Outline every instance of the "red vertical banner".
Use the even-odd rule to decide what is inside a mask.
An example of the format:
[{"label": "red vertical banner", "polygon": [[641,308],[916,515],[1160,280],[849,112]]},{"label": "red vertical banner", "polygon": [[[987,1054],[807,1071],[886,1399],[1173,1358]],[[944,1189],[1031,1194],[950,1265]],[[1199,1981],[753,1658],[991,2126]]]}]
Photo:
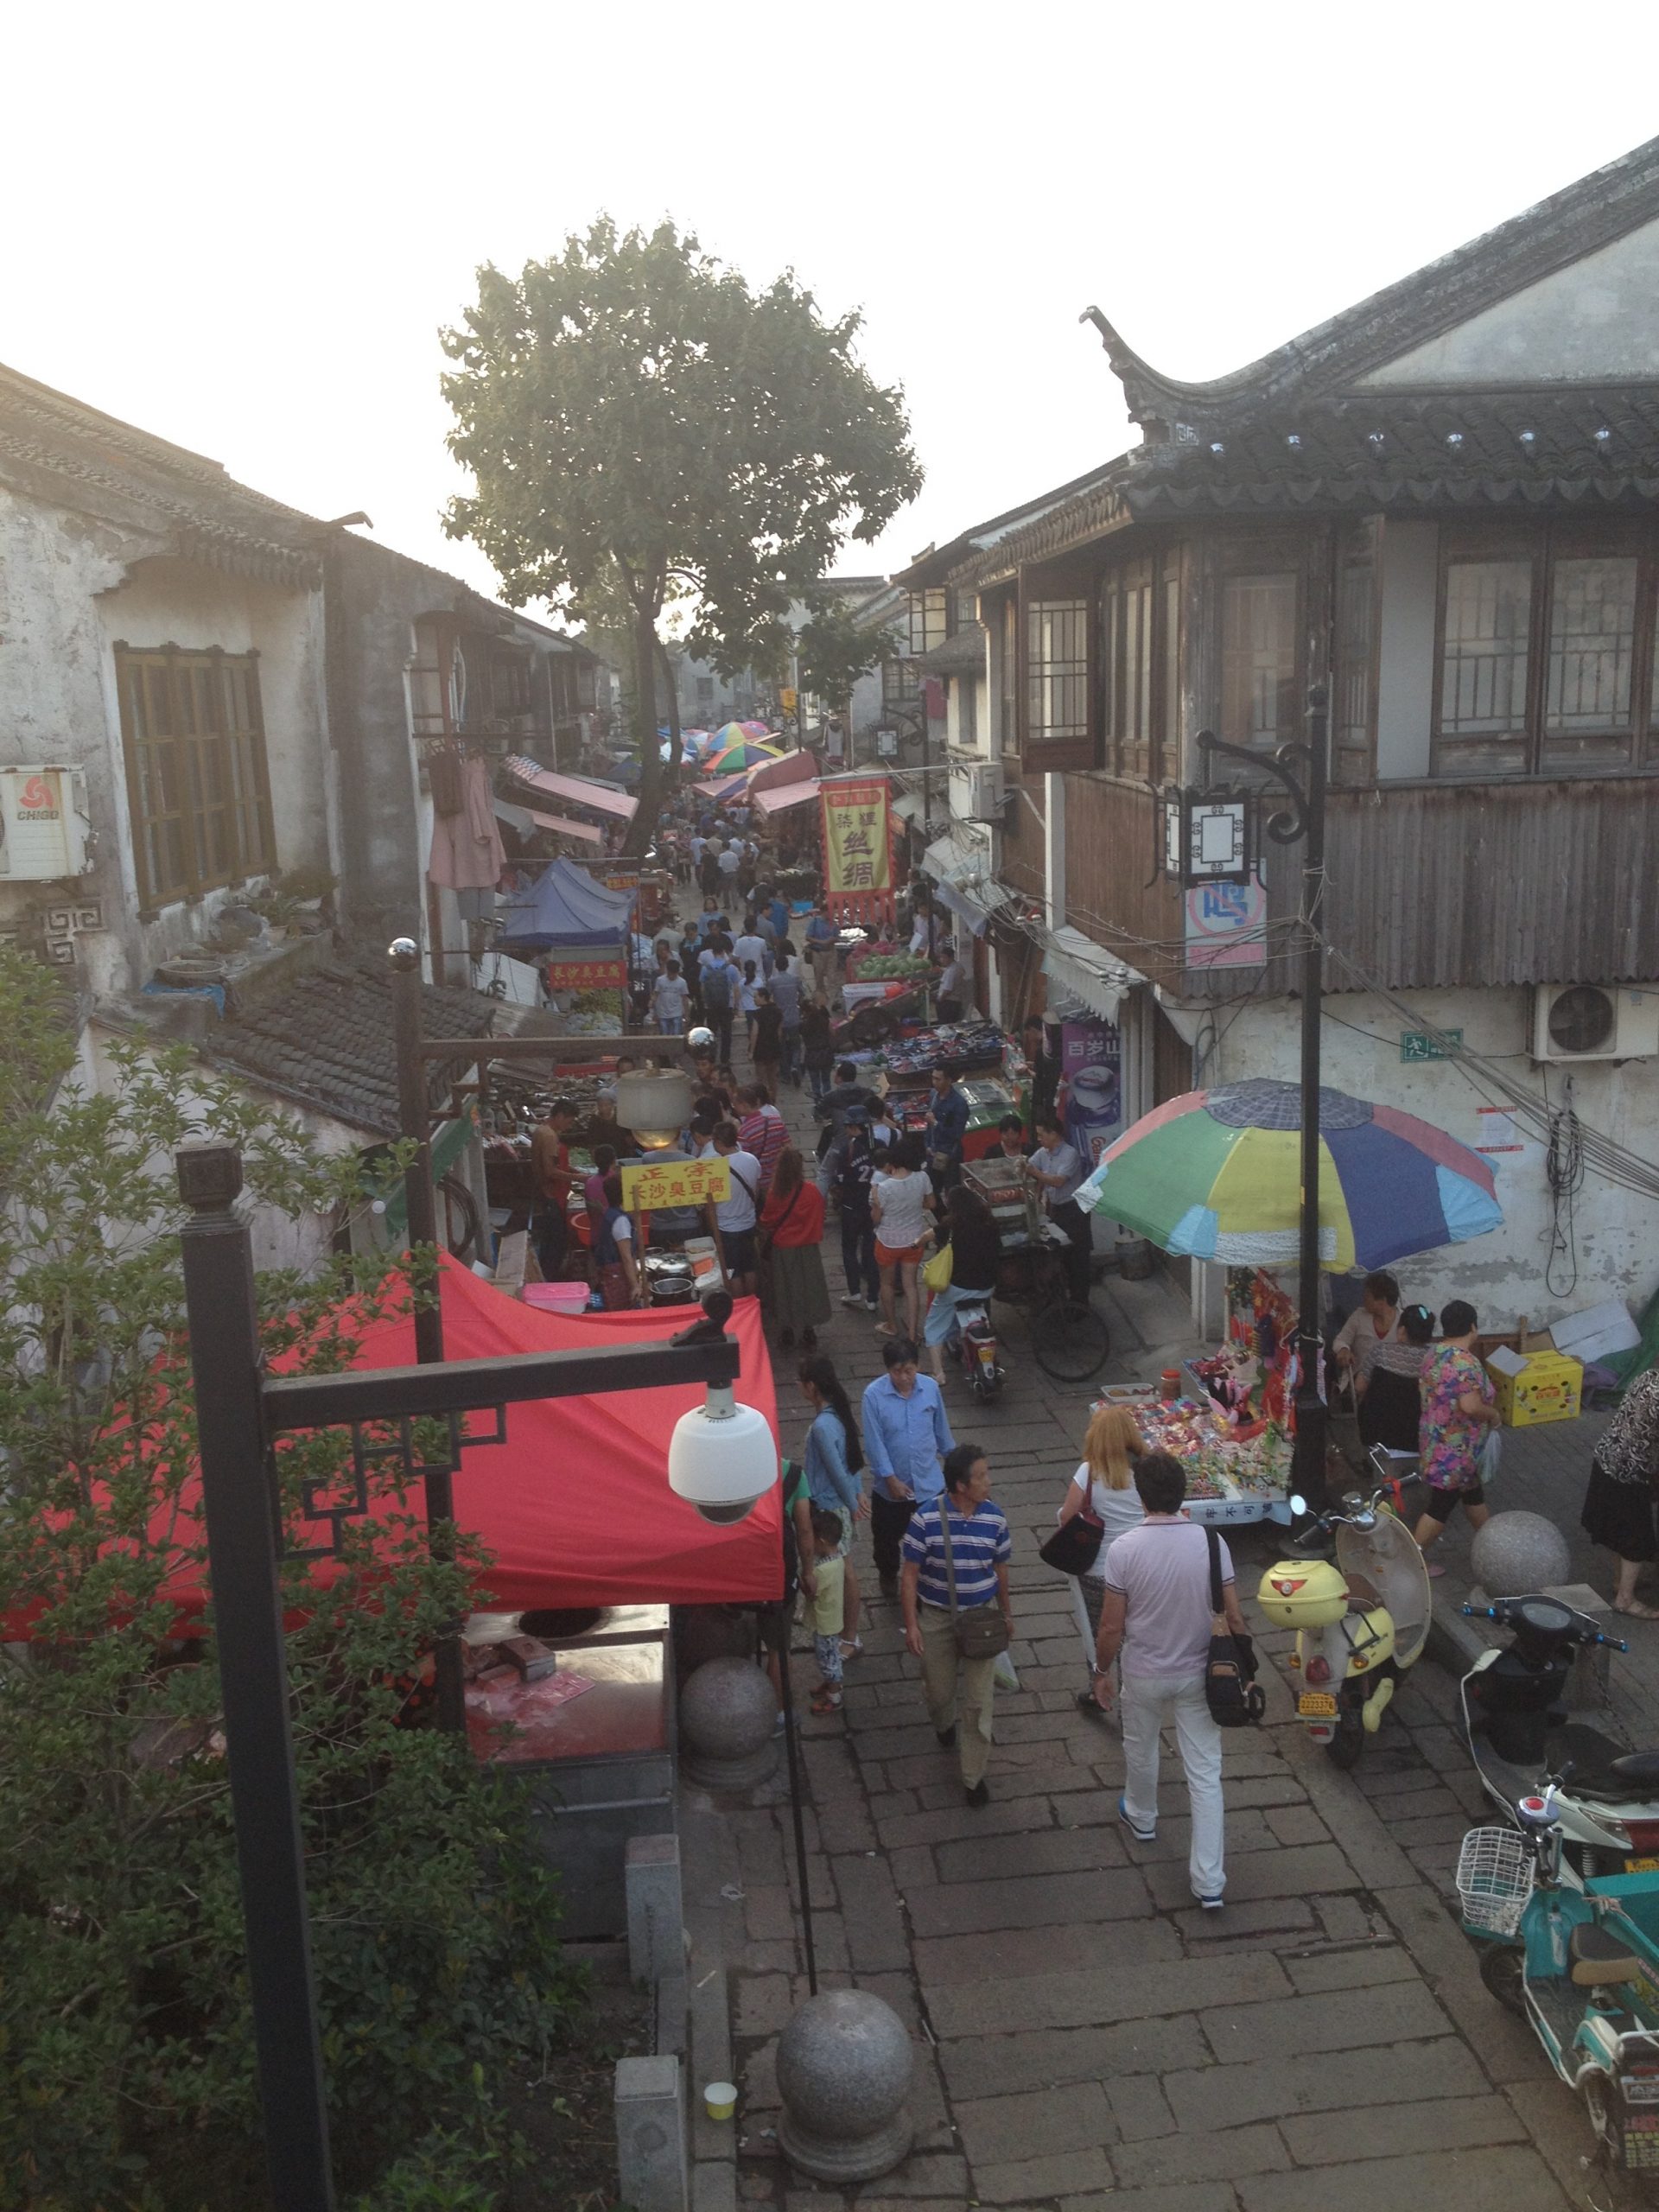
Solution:
[{"label": "red vertical banner", "polygon": [[893,911],[893,862],[889,783],[884,777],[826,782],[822,790],[824,893],[830,910],[834,917],[868,926],[891,917]]}]

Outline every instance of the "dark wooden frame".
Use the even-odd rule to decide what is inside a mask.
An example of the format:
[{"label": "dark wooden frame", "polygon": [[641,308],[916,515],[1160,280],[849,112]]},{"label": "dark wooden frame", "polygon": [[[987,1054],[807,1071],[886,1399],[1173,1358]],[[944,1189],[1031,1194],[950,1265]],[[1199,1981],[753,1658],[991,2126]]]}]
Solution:
[{"label": "dark wooden frame", "polygon": [[[140,920],[153,920],[165,905],[198,900],[205,893],[276,870],[277,853],[257,649],[234,655],[221,648],[187,649],[172,643],[146,648],[120,639],[112,646]],[[158,814],[145,810],[140,752],[160,743],[177,747],[177,782],[182,803],[175,811]],[[139,734],[134,725],[129,686],[135,678],[145,685],[145,721],[149,720],[151,670],[163,671],[172,728],[160,737]],[[157,823],[178,822],[185,873],[178,883],[158,884],[149,862],[149,833]],[[195,677],[202,669],[213,672],[212,694],[218,704],[219,727],[209,731],[185,728],[179,704],[181,678],[190,683],[194,721]],[[231,849],[225,867],[204,866],[208,818],[215,812],[222,817]],[[249,711],[248,728],[232,729],[226,701],[227,675],[233,667],[241,671]],[[207,800],[208,748],[216,752],[225,796],[210,806]],[[251,791],[243,791],[235,752],[245,746]],[[263,834],[258,852],[250,849],[247,831],[251,817]]]}]

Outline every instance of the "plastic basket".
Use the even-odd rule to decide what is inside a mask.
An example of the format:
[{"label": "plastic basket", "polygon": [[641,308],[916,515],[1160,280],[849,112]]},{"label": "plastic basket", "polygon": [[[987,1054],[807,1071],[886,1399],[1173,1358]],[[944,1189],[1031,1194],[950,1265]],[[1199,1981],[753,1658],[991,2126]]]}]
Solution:
[{"label": "plastic basket", "polygon": [[1456,1875],[1464,1924],[1473,1931],[1507,1937],[1516,1933],[1533,1885],[1533,1870],[1526,1840],[1516,1830],[1504,1827],[1481,1827],[1468,1832],[1461,1845]]}]

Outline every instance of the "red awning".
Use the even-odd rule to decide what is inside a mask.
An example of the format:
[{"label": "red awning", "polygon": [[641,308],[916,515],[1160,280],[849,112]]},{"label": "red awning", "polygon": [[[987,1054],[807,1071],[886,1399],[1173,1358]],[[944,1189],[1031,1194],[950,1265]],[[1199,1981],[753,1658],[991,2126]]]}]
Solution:
[{"label": "red awning", "polygon": [[782,787],[761,791],[754,793],[754,804],[761,813],[769,817],[781,810],[817,799],[822,787],[820,779],[815,776],[807,779],[792,782]]},{"label": "red awning", "polygon": [[[776,1486],[741,1523],[713,1527],[668,1488],[666,1449],[677,1418],[702,1401],[696,1386],[524,1402],[506,1408],[505,1444],[467,1446],[453,1481],[456,1522],[493,1554],[494,1563],[477,1593],[479,1607],[509,1611],[657,1603],[753,1603],[782,1595],[781,1494]],[[513,1300],[446,1255],[441,1257],[445,1352],[454,1359],[625,1345],[670,1338],[696,1316],[686,1306],[561,1317]],[[741,1348],[738,1400],[761,1410],[777,1435],[774,1385],[757,1300],[738,1300],[728,1329]],[[362,1332],[353,1365],[391,1367],[415,1363],[412,1319],[373,1321]],[[178,1510],[157,1515],[155,1541],[194,1549],[201,1540],[195,1516],[200,1485],[191,1478]],[[166,1592],[187,1616],[200,1612],[206,1596],[194,1560],[185,1562]],[[321,1585],[332,1580],[334,1564],[324,1557],[311,1570]],[[410,1510],[420,1511],[420,1484],[409,1495]],[[470,1416],[471,1428],[489,1427],[489,1417]]]},{"label": "red awning", "polygon": [[751,797],[757,798],[760,793],[816,778],[818,772],[817,759],[810,750],[797,750],[749,771],[748,791]]},{"label": "red awning", "polygon": [[566,803],[582,804],[622,820],[631,820],[638,807],[638,799],[597,782],[544,769],[539,764],[524,756],[511,756],[505,765],[518,783]]},{"label": "red awning", "polygon": [[602,847],[606,834],[602,828],[568,817],[546,814],[498,798],[494,802],[495,814],[524,836],[536,830]]}]

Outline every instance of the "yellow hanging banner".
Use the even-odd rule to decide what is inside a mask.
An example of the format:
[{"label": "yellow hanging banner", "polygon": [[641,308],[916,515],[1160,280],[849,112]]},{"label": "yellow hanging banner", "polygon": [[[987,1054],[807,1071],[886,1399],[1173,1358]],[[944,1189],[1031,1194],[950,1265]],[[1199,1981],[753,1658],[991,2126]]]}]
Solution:
[{"label": "yellow hanging banner", "polygon": [[656,1161],[637,1166],[623,1165],[620,1170],[624,1208],[630,1211],[645,1211],[658,1208],[696,1207],[710,1200],[719,1204],[731,1198],[731,1171],[727,1159],[717,1154],[712,1158],[685,1161]]},{"label": "yellow hanging banner", "polygon": [[892,889],[887,784],[880,779],[865,782],[826,784],[822,791],[824,857],[824,891],[829,897],[887,893]]}]

